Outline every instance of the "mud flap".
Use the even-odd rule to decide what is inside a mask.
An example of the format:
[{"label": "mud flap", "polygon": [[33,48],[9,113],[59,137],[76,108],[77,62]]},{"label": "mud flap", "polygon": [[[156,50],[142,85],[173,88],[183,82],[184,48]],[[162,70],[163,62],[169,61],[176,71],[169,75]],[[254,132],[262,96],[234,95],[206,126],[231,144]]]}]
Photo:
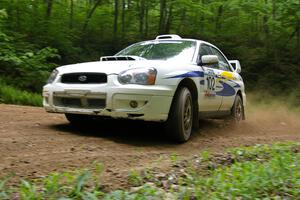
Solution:
[{"label": "mud flap", "polygon": [[246,120],[245,113],[245,109],[243,104],[243,113],[242,120]]}]

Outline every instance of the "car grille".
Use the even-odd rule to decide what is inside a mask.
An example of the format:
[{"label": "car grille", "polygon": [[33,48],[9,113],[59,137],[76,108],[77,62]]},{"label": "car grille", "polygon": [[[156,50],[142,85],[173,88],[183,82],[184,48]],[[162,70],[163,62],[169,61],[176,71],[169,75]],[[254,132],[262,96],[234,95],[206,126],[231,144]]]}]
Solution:
[{"label": "car grille", "polygon": [[106,99],[87,98],[80,98],[62,97],[54,97],[54,104],[55,106],[72,108],[76,108],[93,109],[101,109],[105,108],[106,104]]},{"label": "car grille", "polygon": [[92,84],[107,83],[107,75],[103,73],[71,73],[67,74],[63,74],[61,78],[61,82],[63,83],[74,84]]}]

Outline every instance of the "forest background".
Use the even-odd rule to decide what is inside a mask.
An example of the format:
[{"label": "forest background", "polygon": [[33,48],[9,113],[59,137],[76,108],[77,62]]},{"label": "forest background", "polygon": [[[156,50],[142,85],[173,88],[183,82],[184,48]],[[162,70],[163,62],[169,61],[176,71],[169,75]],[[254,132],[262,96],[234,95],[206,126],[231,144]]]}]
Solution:
[{"label": "forest background", "polygon": [[246,84],[247,92],[259,93],[261,98],[268,97],[286,99],[294,106],[300,106],[300,0],[0,0],[0,102],[22,104],[41,105],[41,90],[46,81],[49,74],[55,67],[67,64],[99,60],[100,56],[113,55],[123,48],[133,43],[143,40],[153,39],[160,34],[177,34],[183,37],[201,39],[215,44],[226,54],[229,59],[237,59],[241,61],[242,67],[242,75]]}]

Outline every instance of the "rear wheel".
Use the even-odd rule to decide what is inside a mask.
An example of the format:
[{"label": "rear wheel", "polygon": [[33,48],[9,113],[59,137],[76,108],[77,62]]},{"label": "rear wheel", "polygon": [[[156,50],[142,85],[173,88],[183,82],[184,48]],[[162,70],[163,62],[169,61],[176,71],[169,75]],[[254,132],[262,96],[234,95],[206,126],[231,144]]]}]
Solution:
[{"label": "rear wheel", "polygon": [[237,95],[234,102],[233,106],[231,110],[231,120],[236,123],[237,123],[241,122],[244,118],[244,108],[242,100],[240,96],[238,95]]},{"label": "rear wheel", "polygon": [[184,87],[181,87],[176,93],[169,113],[169,117],[166,123],[166,125],[167,131],[174,141],[178,142],[186,142],[190,137],[192,132],[193,120],[193,105],[192,96],[188,88]]}]

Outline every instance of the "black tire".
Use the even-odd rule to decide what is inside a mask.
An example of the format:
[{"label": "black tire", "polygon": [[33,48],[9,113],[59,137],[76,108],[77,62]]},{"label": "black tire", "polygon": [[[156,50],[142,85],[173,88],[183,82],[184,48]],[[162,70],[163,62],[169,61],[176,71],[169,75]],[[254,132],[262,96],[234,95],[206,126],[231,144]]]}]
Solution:
[{"label": "black tire", "polygon": [[231,121],[235,123],[238,123],[245,119],[245,116],[243,103],[241,98],[240,95],[237,95],[235,99],[234,103],[231,110]]},{"label": "black tire", "polygon": [[187,142],[190,137],[192,132],[193,122],[193,104],[192,97],[191,93],[188,88],[184,87],[182,87],[177,91],[174,97],[166,124],[166,130],[173,140],[180,143]]},{"label": "black tire", "polygon": [[93,121],[93,117],[89,115],[76,114],[66,113],[65,112],[65,116],[68,121],[73,125],[83,125],[89,123],[91,123]]}]

